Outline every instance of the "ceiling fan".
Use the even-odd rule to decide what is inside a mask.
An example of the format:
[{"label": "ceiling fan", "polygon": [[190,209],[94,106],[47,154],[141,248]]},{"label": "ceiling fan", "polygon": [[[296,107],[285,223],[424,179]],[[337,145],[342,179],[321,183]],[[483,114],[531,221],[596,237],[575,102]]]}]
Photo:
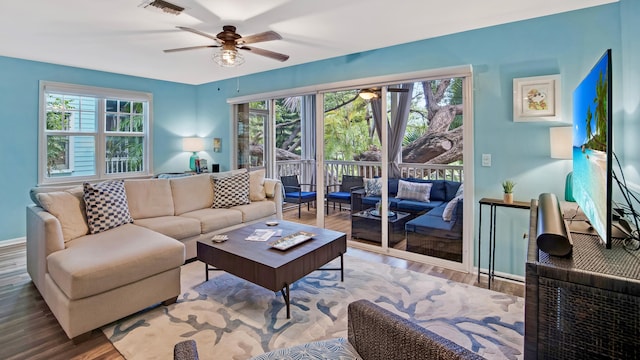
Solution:
[{"label": "ceiling fan", "polygon": [[268,31],[244,37],[236,33],[236,26],[224,25],[223,31],[214,36],[191,28],[179,26],[177,28],[214,40],[217,44],[187,47],[163,50],[165,53],[169,53],[190,50],[205,48],[213,48],[222,47],[221,52],[214,54],[214,60],[222,66],[230,67],[241,65],[244,61],[242,55],[238,53],[237,49],[249,51],[252,53],[283,62],[290,57],[287,55],[246,45],[255,43],[283,39],[280,35],[273,31]]}]

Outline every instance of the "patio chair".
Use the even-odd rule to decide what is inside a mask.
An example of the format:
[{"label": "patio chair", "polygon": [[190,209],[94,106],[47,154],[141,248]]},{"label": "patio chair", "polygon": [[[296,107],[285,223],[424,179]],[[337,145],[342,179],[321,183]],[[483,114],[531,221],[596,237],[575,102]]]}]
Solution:
[{"label": "patio chair", "polygon": [[[351,204],[351,192],[355,190],[362,189],[364,185],[362,176],[342,175],[342,182],[339,184],[328,185],[325,197],[326,197],[326,214],[329,215],[329,202],[333,202],[334,211],[336,203],[340,204],[339,205],[339,209],[341,212],[341,204]],[[339,187],[339,191],[330,192],[330,187]]]},{"label": "patio chair", "polygon": [[311,184],[300,184],[297,175],[292,175],[290,176],[281,176],[281,180],[284,190],[284,201],[290,203],[294,203],[298,204],[298,218],[302,217],[301,216],[301,206],[303,203],[307,203],[308,210],[310,210],[310,203],[316,200],[316,191],[302,191],[302,186],[305,186],[309,188],[309,190],[314,190],[315,185]]}]

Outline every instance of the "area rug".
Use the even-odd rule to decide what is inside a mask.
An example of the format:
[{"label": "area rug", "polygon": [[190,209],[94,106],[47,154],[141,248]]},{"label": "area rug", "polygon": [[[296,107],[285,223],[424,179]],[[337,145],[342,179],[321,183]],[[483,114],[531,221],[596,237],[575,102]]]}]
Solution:
[{"label": "area rug", "polygon": [[[176,303],[168,307],[158,306],[133,315],[103,328],[103,332],[126,359],[171,359],[174,344],[186,339],[196,339],[200,359],[247,359],[271,350],[318,340],[347,336],[347,304],[358,299],[367,299],[473,351],[489,359],[519,359],[523,358],[524,303],[522,298],[496,292],[378,263],[372,263],[353,257],[345,256],[345,280],[341,283],[339,272],[326,270],[313,272],[291,286],[291,319],[286,319],[286,309],[283,296],[223,272],[212,272],[208,282],[204,282],[204,264],[196,261],[182,267],[182,294]],[[340,266],[335,260],[329,267]]]}]

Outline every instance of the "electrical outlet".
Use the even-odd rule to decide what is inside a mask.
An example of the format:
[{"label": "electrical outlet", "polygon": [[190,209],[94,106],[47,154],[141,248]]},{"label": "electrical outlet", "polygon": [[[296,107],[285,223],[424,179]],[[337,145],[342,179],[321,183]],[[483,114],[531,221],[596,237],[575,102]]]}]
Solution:
[{"label": "electrical outlet", "polygon": [[490,167],[491,165],[491,154],[482,154],[482,166],[485,167]]}]

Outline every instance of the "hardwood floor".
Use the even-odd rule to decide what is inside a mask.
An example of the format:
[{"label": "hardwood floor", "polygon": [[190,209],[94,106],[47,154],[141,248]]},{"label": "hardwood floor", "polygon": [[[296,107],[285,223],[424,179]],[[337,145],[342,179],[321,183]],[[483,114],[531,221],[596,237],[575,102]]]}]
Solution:
[{"label": "hardwood floor", "polygon": [[[26,251],[24,243],[0,247],[0,358],[7,359],[123,359],[119,352],[114,348],[101,331],[95,330],[87,341],[77,344],[68,339],[31,281],[26,269]],[[468,284],[475,285],[475,276],[421,263],[396,258],[350,247],[347,255],[358,257],[369,261],[383,263],[424,273]],[[332,211],[326,219],[326,227],[350,234],[349,211]],[[524,285],[497,280],[495,290],[520,296],[524,294]],[[301,220],[297,219],[297,210],[285,211],[285,219],[315,224],[315,208],[308,212],[304,206]]]}]

